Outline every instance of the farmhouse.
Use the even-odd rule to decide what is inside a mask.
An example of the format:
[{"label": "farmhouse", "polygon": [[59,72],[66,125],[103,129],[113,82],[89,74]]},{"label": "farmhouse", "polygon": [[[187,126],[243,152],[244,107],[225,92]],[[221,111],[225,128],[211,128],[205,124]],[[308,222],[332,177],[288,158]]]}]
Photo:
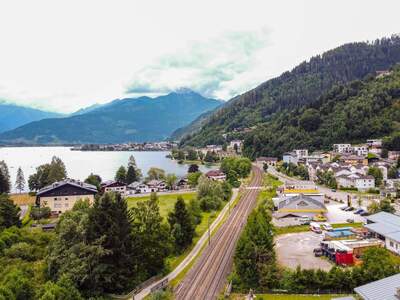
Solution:
[{"label": "farmhouse", "polygon": [[122,195],[126,193],[127,187],[125,183],[118,181],[107,181],[101,184],[101,188],[103,192],[116,192],[122,194]]},{"label": "farmhouse", "polygon": [[90,203],[94,203],[94,195],[98,192],[96,186],[79,181],[77,181],[70,179],[63,180],[65,181],[56,182],[41,189],[39,191],[37,194],[36,203],[42,207],[49,207],[52,213],[63,213],[66,211],[70,210],[79,199],[89,199]]}]

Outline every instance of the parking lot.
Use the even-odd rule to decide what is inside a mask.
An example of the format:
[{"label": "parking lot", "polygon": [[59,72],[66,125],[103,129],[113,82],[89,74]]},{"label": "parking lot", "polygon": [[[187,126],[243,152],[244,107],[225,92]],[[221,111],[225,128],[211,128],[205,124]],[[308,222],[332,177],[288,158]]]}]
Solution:
[{"label": "parking lot", "polygon": [[277,236],[275,240],[275,247],[279,264],[294,269],[299,265],[304,269],[316,269],[329,270],[333,265],[327,260],[319,257],[315,257],[313,253],[313,249],[319,247],[321,240],[322,242],[323,235],[312,232],[303,232],[301,233],[291,233]]},{"label": "parking lot", "polygon": [[348,219],[351,219],[355,221],[353,222],[366,222],[365,218],[361,216],[356,214],[352,211],[347,212],[340,209],[341,207],[346,206],[345,204],[341,204],[336,202],[332,202],[326,205],[328,210],[327,214],[326,215],[328,222],[335,224],[336,223],[346,223]]}]

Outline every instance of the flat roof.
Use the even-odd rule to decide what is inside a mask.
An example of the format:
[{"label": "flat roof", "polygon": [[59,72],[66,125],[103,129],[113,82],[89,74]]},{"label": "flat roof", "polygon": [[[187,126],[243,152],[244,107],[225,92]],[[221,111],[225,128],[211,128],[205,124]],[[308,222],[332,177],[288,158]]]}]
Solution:
[{"label": "flat roof", "polygon": [[395,296],[397,288],[400,288],[400,273],[392,276],[367,284],[361,286],[354,289],[357,294],[365,300],[396,300],[400,299]]},{"label": "flat roof", "polygon": [[392,233],[399,232],[400,228],[388,224],[378,223],[372,223],[370,224],[366,224],[365,227],[366,228],[381,235],[387,236],[385,235]]},{"label": "flat roof", "polygon": [[393,226],[397,226],[399,229],[400,231],[400,216],[395,215],[390,213],[384,212],[380,212],[366,217],[367,220],[376,223],[382,223],[389,224]]}]

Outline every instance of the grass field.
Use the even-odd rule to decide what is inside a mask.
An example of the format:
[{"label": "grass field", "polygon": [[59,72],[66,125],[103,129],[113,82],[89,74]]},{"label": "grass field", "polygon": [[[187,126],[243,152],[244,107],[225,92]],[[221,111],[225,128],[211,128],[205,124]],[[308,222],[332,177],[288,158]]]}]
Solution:
[{"label": "grass field", "polygon": [[[168,213],[173,210],[176,201],[178,196],[182,196],[186,204],[187,204],[191,201],[190,200],[196,197],[196,193],[195,192],[191,193],[177,194],[159,195],[158,198],[160,210],[160,213],[163,218],[167,217]],[[148,200],[151,196],[144,196],[142,197],[137,197],[127,198],[128,208],[132,207],[136,205],[136,203]]]},{"label": "grass field", "polygon": [[[257,294],[255,299],[274,300],[312,300],[316,299],[323,300],[329,300],[333,298],[340,297],[344,297],[349,295],[338,295],[334,294],[318,295],[306,295],[284,294]],[[235,300],[244,299],[245,295],[233,294],[230,298],[231,300]]]}]

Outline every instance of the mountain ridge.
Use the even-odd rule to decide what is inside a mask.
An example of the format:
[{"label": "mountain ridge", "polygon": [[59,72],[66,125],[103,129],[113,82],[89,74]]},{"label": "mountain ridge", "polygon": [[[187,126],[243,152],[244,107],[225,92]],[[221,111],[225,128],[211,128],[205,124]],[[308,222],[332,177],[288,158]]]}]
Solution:
[{"label": "mountain ridge", "polygon": [[371,42],[365,42],[349,43],[335,48],[313,57],[275,78],[271,79],[244,93],[230,100],[224,105],[218,108],[206,118],[198,121],[202,122],[201,126],[192,123],[187,126],[188,130],[182,129],[178,131],[182,146],[203,146],[207,144],[221,144],[225,142],[224,135],[233,131],[260,125],[269,121],[275,113],[286,110],[292,110],[317,101],[320,96],[336,85],[345,84],[354,80],[361,79],[377,71],[388,69],[400,60],[400,35],[395,35],[389,38],[384,38]]},{"label": "mountain ridge", "polygon": [[85,113],[58,119],[52,118],[33,122],[0,134],[0,140],[4,143],[49,144],[114,143],[133,141],[137,142],[165,140],[176,129],[189,123],[199,115],[215,108],[222,103],[218,100],[206,98],[195,92],[187,93],[180,93],[172,92],[168,94],[154,98],[146,97],[117,99]]}]

